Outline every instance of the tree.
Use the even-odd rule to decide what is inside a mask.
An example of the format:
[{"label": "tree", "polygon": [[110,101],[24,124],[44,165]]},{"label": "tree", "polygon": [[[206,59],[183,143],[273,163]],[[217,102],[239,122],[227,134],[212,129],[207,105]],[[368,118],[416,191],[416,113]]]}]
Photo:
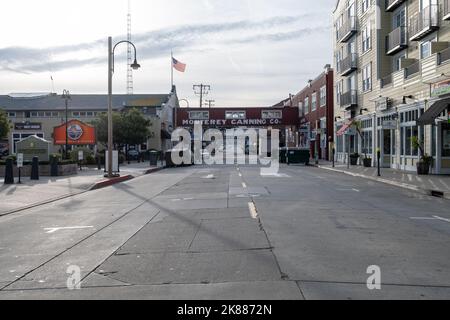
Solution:
[{"label": "tree", "polygon": [[9,124],[6,113],[4,111],[0,110],[0,139],[6,138],[9,132],[10,126],[9,128]]},{"label": "tree", "polygon": [[[93,121],[92,124],[96,129],[97,140],[101,143],[106,147],[108,142],[108,114],[102,114],[99,118]],[[121,128],[122,124],[122,118],[120,113],[114,112],[113,115],[113,140],[115,145],[123,144],[123,137]]]}]

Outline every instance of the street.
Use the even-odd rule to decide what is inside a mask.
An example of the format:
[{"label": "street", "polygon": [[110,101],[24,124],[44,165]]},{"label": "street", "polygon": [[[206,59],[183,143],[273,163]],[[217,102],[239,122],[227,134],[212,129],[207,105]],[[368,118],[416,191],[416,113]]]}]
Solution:
[{"label": "street", "polygon": [[[259,166],[208,166],[168,169],[104,189],[88,192],[6,216],[0,218],[0,299],[242,299],[246,300],[377,299],[450,299],[450,216],[447,200],[431,197],[400,188],[317,168],[300,166],[283,166],[277,176],[261,176]],[[381,290],[369,290],[367,284],[370,266],[378,266],[381,272]],[[67,289],[71,279],[70,266],[81,269],[80,288]]]}]

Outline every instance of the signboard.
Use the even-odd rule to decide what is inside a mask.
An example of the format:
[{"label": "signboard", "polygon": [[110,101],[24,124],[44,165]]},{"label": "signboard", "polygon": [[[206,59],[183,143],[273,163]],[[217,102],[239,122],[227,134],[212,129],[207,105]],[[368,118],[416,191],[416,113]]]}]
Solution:
[{"label": "signboard", "polygon": [[20,154],[17,154],[17,166],[18,168],[22,168],[23,166],[24,158],[22,153],[18,153]]},{"label": "signboard", "polygon": [[78,159],[79,161],[83,161],[84,159],[84,154],[82,150],[78,151]]},{"label": "signboard", "polygon": [[31,123],[25,122],[27,123],[15,123],[14,126],[14,130],[20,131],[37,130],[42,130],[42,124],[40,123]]},{"label": "signboard", "polygon": [[391,99],[387,98],[380,98],[380,99],[376,101],[376,110],[379,112],[385,111],[389,109],[391,106]]},{"label": "signboard", "polygon": [[397,121],[393,120],[388,120],[390,121],[383,121],[382,126],[383,129],[388,130],[396,130],[397,128]]},{"label": "signboard", "polygon": [[[82,122],[78,120],[72,120],[67,123],[67,139],[69,145],[96,145],[96,139],[95,128]],[[54,145],[66,145],[66,124],[64,124],[55,128],[54,129]]]},{"label": "signboard", "polygon": [[448,80],[432,85],[431,96],[432,97],[437,97],[442,96],[448,94],[450,94],[450,80]]},{"label": "signboard", "polygon": [[49,161],[49,154],[50,142],[36,136],[30,136],[16,143],[17,153],[22,153],[23,155],[24,161],[29,162],[27,161],[32,161],[33,157],[38,157],[40,161]]}]

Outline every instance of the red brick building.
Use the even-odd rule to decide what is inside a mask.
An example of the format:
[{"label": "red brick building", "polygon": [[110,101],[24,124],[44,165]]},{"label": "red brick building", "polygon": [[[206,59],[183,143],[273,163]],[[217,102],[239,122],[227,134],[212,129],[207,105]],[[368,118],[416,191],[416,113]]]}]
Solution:
[{"label": "red brick building", "polygon": [[300,142],[301,146],[310,148],[312,157],[316,156],[320,159],[331,160],[331,145],[334,141],[334,77],[333,69],[327,64],[323,73],[318,76],[315,80],[311,80],[306,87],[297,94],[292,97],[292,105],[298,107],[300,115],[300,134],[302,138]]}]

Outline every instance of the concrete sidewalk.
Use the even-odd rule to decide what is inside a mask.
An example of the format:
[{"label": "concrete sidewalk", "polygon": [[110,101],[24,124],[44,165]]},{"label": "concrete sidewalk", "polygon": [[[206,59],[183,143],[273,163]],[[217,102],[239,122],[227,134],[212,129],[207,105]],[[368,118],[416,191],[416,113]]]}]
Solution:
[{"label": "concrete sidewalk", "polygon": [[3,177],[0,183],[0,216],[20,211],[28,208],[33,207],[69,197],[95,189],[107,186],[147,174],[164,167],[160,162],[157,167],[150,167],[148,163],[133,163],[129,165],[127,164],[121,166],[120,170],[120,174],[122,178],[116,181],[104,178],[104,170],[98,170],[95,168],[85,168],[76,175],[72,176],[58,177],[42,177],[37,181],[31,181],[29,177],[21,177],[22,184],[17,184],[19,178],[15,177],[16,184],[12,185],[3,185]]},{"label": "concrete sidewalk", "polygon": [[360,166],[351,166],[349,170],[346,164],[336,163],[334,169],[331,162],[321,162],[316,167],[346,174],[357,177],[364,178],[392,185],[420,192],[429,195],[442,197],[446,199],[450,199],[450,175],[432,175],[420,176],[413,172],[408,172],[386,168],[381,168],[381,177],[378,177],[377,168],[367,168]]}]

